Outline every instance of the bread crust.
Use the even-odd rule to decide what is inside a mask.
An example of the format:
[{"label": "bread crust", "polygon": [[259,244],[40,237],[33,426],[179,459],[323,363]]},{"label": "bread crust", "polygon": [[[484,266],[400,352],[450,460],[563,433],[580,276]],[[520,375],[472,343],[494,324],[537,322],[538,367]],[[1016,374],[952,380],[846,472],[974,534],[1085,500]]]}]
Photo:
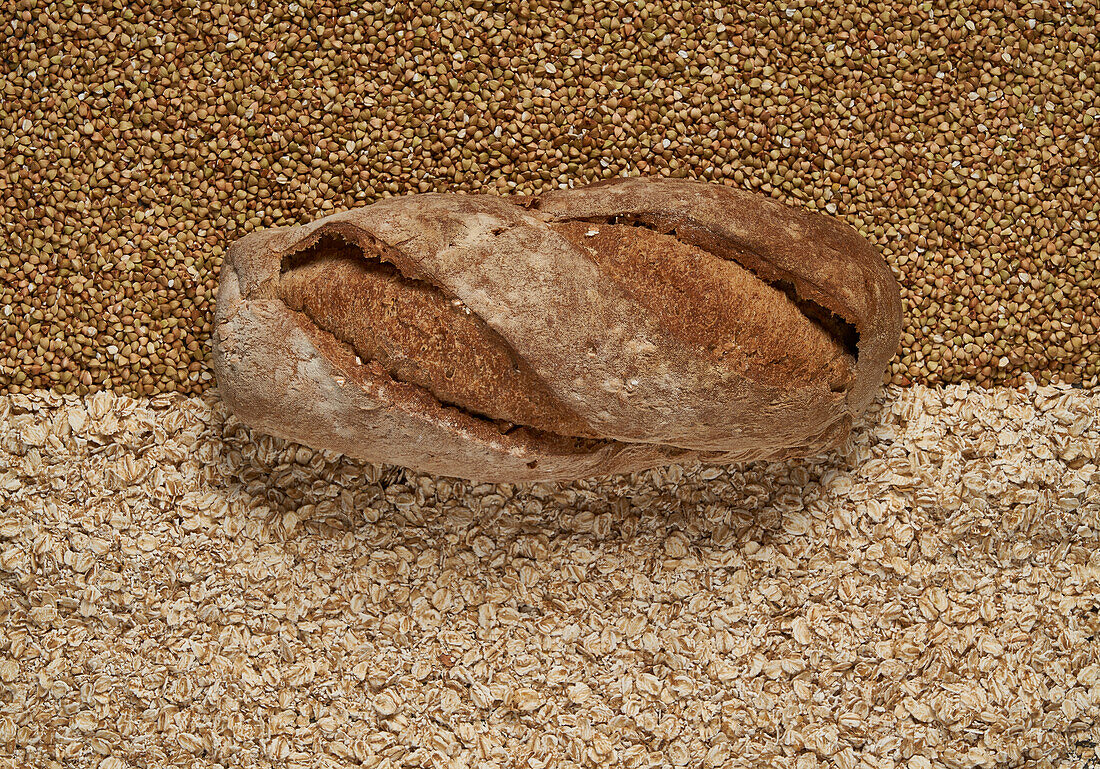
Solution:
[{"label": "bread crust", "polygon": [[[897,284],[880,255],[856,233],[839,222],[714,184],[678,180],[628,179],[528,198],[435,194],[391,198],[302,226],[258,231],[234,243],[222,268],[214,334],[214,366],[222,398],[243,421],[265,432],[369,461],[395,463],[438,474],[492,481],[554,480],[639,470],[675,462],[775,459],[818,453],[845,439],[853,419],[873,395],[900,335],[901,307]],[[337,237],[360,248],[365,256],[393,264],[406,278],[426,282],[474,313],[586,428],[584,438],[498,422],[440,399],[429,388],[395,380],[378,361],[356,361],[355,349],[279,298],[285,263],[324,237]],[[756,335],[734,341],[752,352],[717,361],[704,342],[661,317],[659,286],[646,294],[630,284],[630,262],[617,274],[561,233],[573,222],[591,222],[598,229],[617,216],[669,231],[696,250],[681,257],[720,276],[736,268],[769,281],[790,282],[798,296],[839,316],[859,333],[858,356],[844,364],[839,383],[835,363],[813,372],[814,359],[783,345],[784,335],[767,336],[767,316]],[[796,306],[762,290],[779,322],[798,325]],[[805,331],[820,358],[822,333]],[[493,377],[493,371],[471,371],[471,375]],[[653,235],[638,242],[661,243]]]}]

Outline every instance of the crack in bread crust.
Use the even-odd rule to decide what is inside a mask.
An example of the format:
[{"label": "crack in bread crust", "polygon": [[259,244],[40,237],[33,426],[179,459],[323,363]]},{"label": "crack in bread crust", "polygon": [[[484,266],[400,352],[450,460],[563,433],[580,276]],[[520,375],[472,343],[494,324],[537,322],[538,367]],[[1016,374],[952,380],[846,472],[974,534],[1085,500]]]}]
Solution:
[{"label": "crack in bread crust", "polygon": [[736,263],[759,280],[784,294],[808,320],[827,334],[854,362],[858,360],[860,335],[856,326],[838,313],[799,293],[793,279],[788,279],[778,275],[768,275],[762,267],[762,259],[744,246],[719,240],[715,235],[687,220],[652,214],[618,214],[614,215],[553,220],[554,223],[581,222],[639,228],[674,237],[681,242],[698,248],[718,258]]},{"label": "crack in bread crust", "polygon": [[370,361],[396,380],[419,386],[433,393],[439,401],[487,419],[563,435],[591,438],[600,437],[582,420],[570,411],[500,335],[456,299],[449,299],[439,288],[424,280],[406,277],[394,263],[402,259],[383,243],[369,250],[340,236],[325,233],[308,246],[284,257],[276,294],[289,308],[305,314],[313,323],[352,347],[359,358]]},{"label": "crack in bread crust", "polygon": [[639,221],[632,217],[609,217],[549,221],[548,225],[594,262],[676,337],[683,340],[719,365],[741,371],[758,382],[781,383],[793,378],[800,382],[827,381],[834,392],[842,392],[851,382],[854,359],[829,331],[810,319],[790,296],[732,259],[719,257],[682,236],[672,222],[665,226]]}]

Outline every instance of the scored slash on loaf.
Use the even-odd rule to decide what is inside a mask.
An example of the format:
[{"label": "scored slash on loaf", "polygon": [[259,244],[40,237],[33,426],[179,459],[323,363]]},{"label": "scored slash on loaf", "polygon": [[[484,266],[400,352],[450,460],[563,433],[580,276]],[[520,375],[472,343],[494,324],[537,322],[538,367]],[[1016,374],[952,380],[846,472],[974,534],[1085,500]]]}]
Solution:
[{"label": "scored slash on loaf", "polygon": [[901,302],[897,282],[878,252],[846,224],[721,185],[683,180],[633,178],[512,200],[488,195],[427,194],[390,198],[305,225],[254,232],[233,244],[219,278],[213,362],[221,396],[243,422],[273,435],[369,461],[393,463],[438,474],[490,481],[570,479],[692,461],[715,463],[812,455],[840,444],[877,389],[900,340]]}]

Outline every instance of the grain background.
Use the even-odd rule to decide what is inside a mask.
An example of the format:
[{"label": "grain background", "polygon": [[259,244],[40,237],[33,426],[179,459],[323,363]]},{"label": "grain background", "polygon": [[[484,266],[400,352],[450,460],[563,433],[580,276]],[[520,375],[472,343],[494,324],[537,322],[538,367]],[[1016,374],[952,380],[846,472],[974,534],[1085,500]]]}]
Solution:
[{"label": "grain background", "polygon": [[881,247],[902,284],[907,316],[903,351],[891,369],[893,381],[1005,383],[1028,371],[1038,380],[1095,385],[1100,371],[1097,268],[1100,258],[1100,108],[1096,103],[1100,62],[1096,3],[745,4],[729,8],[713,3],[367,3],[354,9],[307,3],[267,5],[178,3],[161,10],[138,3],[46,5],[22,0],[4,11],[1,203],[4,207],[3,302],[13,310],[4,320],[0,389],[11,392],[46,386],[81,393],[104,387],[144,395],[167,389],[198,394],[212,385],[207,361],[217,272],[227,243],[259,227],[301,222],[383,196],[433,190],[521,194],[623,174],[685,175],[747,188],[839,216]]},{"label": "grain background", "polygon": [[[1098,726],[1096,389],[1100,372],[1099,6],[1094,2],[640,2],[147,3],[18,1],[0,6],[0,312],[0,759],[14,766],[503,765],[686,765],[1061,766],[1093,756]],[[519,491],[444,484],[390,468],[343,464],[251,435],[220,410],[208,360],[216,275],[229,242],[259,227],[293,224],[389,195],[456,190],[512,195],[633,174],[686,176],[745,188],[842,218],[879,246],[902,285],[906,328],[884,398],[844,452],[805,465],[735,468],[709,479],[695,470]],[[824,476],[842,471],[888,508],[856,506]],[[622,656],[562,645],[574,610],[592,618],[571,643],[626,645]],[[907,463],[893,485],[866,475],[868,458]],[[847,568],[852,579],[835,617],[802,609],[839,591]],[[168,436],[190,432],[202,462],[164,452]],[[997,430],[1038,442],[1018,452],[998,442]],[[189,528],[205,505],[233,511]],[[676,645],[699,637],[703,663]],[[800,503],[813,520],[783,528]],[[957,508],[940,488],[962,488]],[[477,545],[471,526],[500,546]],[[419,624],[429,609],[443,628]]]}]

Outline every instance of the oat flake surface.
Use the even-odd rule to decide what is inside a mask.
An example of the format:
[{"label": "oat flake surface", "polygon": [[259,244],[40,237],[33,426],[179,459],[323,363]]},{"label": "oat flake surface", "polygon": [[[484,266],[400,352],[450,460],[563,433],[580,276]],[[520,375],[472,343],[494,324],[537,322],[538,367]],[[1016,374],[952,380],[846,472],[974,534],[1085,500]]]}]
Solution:
[{"label": "oat flake surface", "polygon": [[974,767],[1088,765],[1100,733],[1100,393],[1051,387],[985,391],[964,386],[886,390],[843,452],[810,461],[723,468],[678,468],[560,486],[478,486],[362,464],[254,434],[226,412],[215,396],[132,399],[103,392],[83,399],[44,392],[0,398],[0,765],[26,767],[252,766],[473,766]]}]

